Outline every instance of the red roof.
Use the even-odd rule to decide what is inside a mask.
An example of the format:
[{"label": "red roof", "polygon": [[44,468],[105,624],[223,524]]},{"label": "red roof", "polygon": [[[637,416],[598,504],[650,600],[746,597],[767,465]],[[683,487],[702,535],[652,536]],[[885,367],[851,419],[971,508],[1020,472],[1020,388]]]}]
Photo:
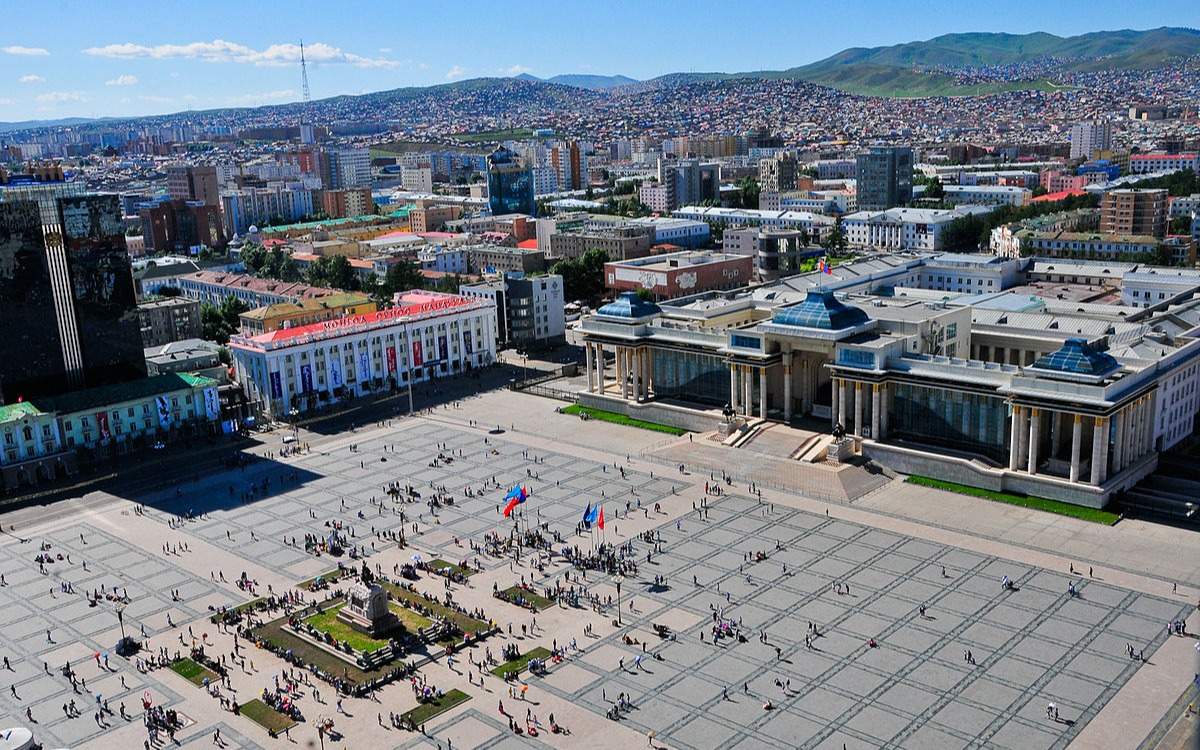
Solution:
[{"label": "red roof", "polygon": [[1053,202],[1063,200],[1072,196],[1078,196],[1087,194],[1087,191],[1080,189],[1071,189],[1052,193],[1048,193],[1032,199],[1031,202]]},{"label": "red roof", "polygon": [[286,240],[277,238],[269,238],[262,241],[262,246],[269,249],[280,246],[284,246],[288,244]]},{"label": "red roof", "polygon": [[538,249],[537,239],[529,239],[518,242],[517,246],[519,249],[534,250]]}]

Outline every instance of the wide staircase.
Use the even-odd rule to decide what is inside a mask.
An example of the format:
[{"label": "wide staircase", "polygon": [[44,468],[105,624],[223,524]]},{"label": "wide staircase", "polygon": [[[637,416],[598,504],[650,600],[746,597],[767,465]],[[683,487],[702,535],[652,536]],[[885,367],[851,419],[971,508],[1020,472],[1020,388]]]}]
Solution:
[{"label": "wide staircase", "polygon": [[1164,456],[1158,469],[1124,494],[1117,502],[1118,508],[1128,516],[1200,529],[1200,484],[1194,467],[1183,462],[1173,461]]}]

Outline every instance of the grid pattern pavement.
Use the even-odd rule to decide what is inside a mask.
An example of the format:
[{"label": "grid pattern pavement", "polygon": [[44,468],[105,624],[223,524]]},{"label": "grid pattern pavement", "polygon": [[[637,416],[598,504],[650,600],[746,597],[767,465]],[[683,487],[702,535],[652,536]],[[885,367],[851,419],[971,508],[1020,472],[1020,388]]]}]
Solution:
[{"label": "grid pattern pavement", "polygon": [[[103,598],[95,608],[88,603],[87,592],[124,587],[133,601],[125,608],[127,626],[136,634],[137,622],[145,626],[148,637],[165,631],[167,613],[178,623],[206,616],[209,608],[236,603],[235,596],[166,559],[160,559],[115,536],[80,523],[40,535],[35,541],[0,545],[0,570],[8,584],[0,588],[0,651],[11,659],[12,672],[0,675],[0,681],[16,688],[0,693],[0,721],[6,726],[27,724],[24,714],[26,707],[33,707],[39,738],[65,746],[75,745],[109,731],[97,725],[93,717],[96,693],[108,700],[114,713],[122,701],[133,721],[141,720],[143,694],[148,692],[156,705],[171,707],[180,703],[180,696],[111,653],[112,671],[87,682],[87,690],[76,695],[60,671],[64,663],[91,662],[95,653],[108,653],[115,645],[120,632],[113,607]],[[51,543],[50,554],[71,555],[71,564],[63,560],[48,564],[45,576],[33,561],[42,540]],[[83,716],[67,719],[60,707],[74,699]],[[60,593],[59,582],[68,581],[74,586],[75,594]],[[109,717],[110,730],[126,723],[118,717]],[[178,591],[180,601],[171,601],[172,591]]]},{"label": "grid pattern pavement", "polygon": [[[1067,597],[1068,576],[1014,562],[790,509],[767,510],[751,499],[730,496],[711,504],[707,523],[691,518],[660,528],[666,550],[625,587],[639,607],[628,622],[646,633],[654,622],[681,610],[700,622],[679,632],[675,641],[654,641],[651,651],[662,656],[635,670],[630,666],[640,650],[611,635],[544,681],[549,691],[602,714],[621,691],[638,706],[625,721],[643,732],[653,730],[672,747],[935,748],[1063,748],[1142,665],[1125,656],[1126,642],[1150,655],[1165,639],[1165,623],[1189,611],[1178,603],[1085,579],[1078,598]],[[700,641],[699,634],[711,627],[714,607],[752,631],[766,630],[769,644]],[[810,621],[823,632],[812,651],[803,642]],[[1058,705],[1062,723],[1047,720],[1045,710],[1050,699]],[[1000,582],[1005,574],[1017,583],[1017,591],[1002,592]],[[766,551],[766,561],[746,564],[744,554]],[[849,585],[849,594],[834,594],[833,582]],[[611,585],[595,583],[596,593],[612,594]],[[654,575],[666,575],[667,587],[654,587]],[[965,649],[972,650],[977,665],[965,664]],[[770,712],[761,707],[767,698],[776,706]]]}]

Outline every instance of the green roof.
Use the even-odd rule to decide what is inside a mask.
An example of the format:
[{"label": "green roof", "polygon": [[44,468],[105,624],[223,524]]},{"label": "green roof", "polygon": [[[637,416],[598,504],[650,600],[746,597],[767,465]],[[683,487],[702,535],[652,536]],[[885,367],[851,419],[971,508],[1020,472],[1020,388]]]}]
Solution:
[{"label": "green roof", "polygon": [[14,421],[18,421],[27,417],[42,415],[43,411],[30,402],[18,402],[13,404],[5,406],[0,406],[0,423],[4,423]]},{"label": "green roof", "polygon": [[208,377],[179,373],[171,373],[131,381],[72,392],[51,398],[37,400],[37,407],[46,412],[72,413],[109,407],[114,404],[145,399],[172,392],[216,385],[216,381]]},{"label": "green roof", "polygon": [[370,214],[344,218],[328,219],[275,226],[262,227],[260,231],[264,234],[272,234],[298,230],[314,229],[318,227],[331,227],[348,224],[365,223],[373,221],[382,221],[388,218],[377,214]]}]

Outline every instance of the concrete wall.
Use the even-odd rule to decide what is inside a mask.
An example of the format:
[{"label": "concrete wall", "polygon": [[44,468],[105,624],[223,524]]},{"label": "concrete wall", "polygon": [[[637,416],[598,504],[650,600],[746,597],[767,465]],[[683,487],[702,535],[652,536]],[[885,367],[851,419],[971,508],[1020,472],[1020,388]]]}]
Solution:
[{"label": "concrete wall", "polygon": [[1089,485],[1072,484],[1058,478],[1031,476],[1023,472],[1013,472],[1006,469],[989,469],[962,458],[932,454],[901,447],[864,440],[862,444],[863,454],[888,468],[904,474],[917,474],[941,480],[989,490],[1015,493],[1047,498],[1094,508],[1103,508],[1118,489],[1130,486],[1151,470],[1139,465],[1136,471],[1124,473],[1120,482],[1110,482],[1099,488]]},{"label": "concrete wall", "polygon": [[604,395],[580,391],[578,395],[580,405],[616,412],[630,417],[677,427],[696,432],[716,430],[722,419],[718,413],[711,414],[677,406],[653,402],[645,403],[635,403]]}]

